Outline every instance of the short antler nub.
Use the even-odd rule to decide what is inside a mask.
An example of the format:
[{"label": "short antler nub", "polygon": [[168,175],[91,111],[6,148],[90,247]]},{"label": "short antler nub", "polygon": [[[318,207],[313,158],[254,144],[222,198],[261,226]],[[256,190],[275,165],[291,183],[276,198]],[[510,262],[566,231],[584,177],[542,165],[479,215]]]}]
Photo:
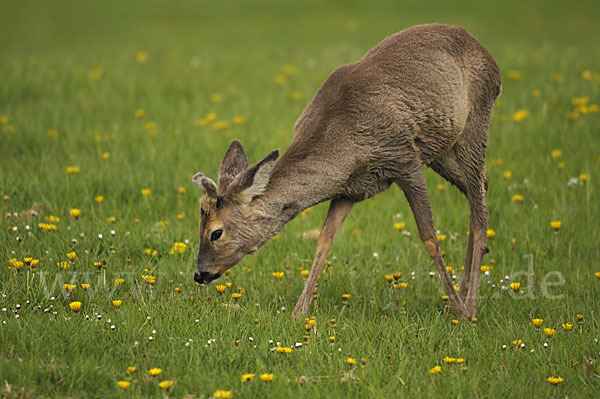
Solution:
[{"label": "short antler nub", "polygon": [[196,186],[202,190],[204,194],[211,196],[217,196],[217,187],[213,180],[205,176],[199,172],[194,175],[192,179]]}]

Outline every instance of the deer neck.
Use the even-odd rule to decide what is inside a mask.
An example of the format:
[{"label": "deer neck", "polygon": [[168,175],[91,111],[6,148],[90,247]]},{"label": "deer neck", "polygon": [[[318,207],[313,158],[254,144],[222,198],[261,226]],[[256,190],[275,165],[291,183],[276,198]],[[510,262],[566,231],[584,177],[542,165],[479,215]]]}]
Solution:
[{"label": "deer neck", "polygon": [[265,224],[269,230],[267,239],[275,235],[291,220],[303,210],[319,203],[333,198],[338,195],[336,187],[340,187],[339,182],[332,170],[332,165],[323,160],[327,157],[314,154],[299,156],[289,150],[276,162],[266,192],[257,199],[257,203],[266,219]]}]

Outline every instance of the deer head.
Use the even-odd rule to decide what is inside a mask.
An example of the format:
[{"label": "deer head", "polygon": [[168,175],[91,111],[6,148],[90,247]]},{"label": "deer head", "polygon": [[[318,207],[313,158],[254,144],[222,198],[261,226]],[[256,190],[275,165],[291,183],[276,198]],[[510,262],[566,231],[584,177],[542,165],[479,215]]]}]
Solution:
[{"label": "deer head", "polygon": [[243,146],[240,141],[234,139],[227,150],[220,167],[218,188],[214,181],[200,173],[193,175],[193,181],[204,193],[200,200],[200,211],[201,215],[199,229],[200,246],[194,278],[198,283],[205,284],[220,277],[226,270],[240,262],[245,255],[256,252],[259,246],[268,240],[270,227],[267,221],[269,217],[257,203],[257,199],[265,193],[275,162],[279,155],[279,150],[274,150],[256,164],[250,166]]}]

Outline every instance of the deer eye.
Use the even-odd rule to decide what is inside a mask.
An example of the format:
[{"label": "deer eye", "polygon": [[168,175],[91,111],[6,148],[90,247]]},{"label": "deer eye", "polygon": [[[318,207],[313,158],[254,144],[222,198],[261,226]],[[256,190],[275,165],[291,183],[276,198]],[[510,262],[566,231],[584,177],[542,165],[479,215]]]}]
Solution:
[{"label": "deer eye", "polygon": [[222,237],[223,230],[221,229],[219,229],[212,232],[210,238],[211,241],[215,241]]}]

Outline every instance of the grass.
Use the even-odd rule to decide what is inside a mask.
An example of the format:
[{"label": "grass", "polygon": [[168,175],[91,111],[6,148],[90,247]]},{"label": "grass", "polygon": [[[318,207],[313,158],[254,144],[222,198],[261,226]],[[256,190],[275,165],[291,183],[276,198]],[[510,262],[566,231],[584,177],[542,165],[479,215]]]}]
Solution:
[{"label": "grass", "polygon": [[[460,9],[441,0],[433,5],[349,2],[295,4],[263,0],[252,5],[150,1],[104,2],[102,7],[68,1],[5,4],[0,19],[0,186],[2,217],[0,236],[0,380],[4,396],[41,397],[161,397],[158,381],[175,380],[165,394],[174,397],[208,397],[218,390],[232,391],[233,397],[383,397],[416,395],[422,397],[594,397],[600,388],[598,299],[600,294],[598,234],[599,114],[592,105],[600,103],[600,45],[594,35],[600,10],[596,2],[503,2],[492,8],[478,2],[463,2]],[[371,200],[358,204],[349,216],[330,255],[331,266],[322,274],[310,315],[317,323],[309,330],[289,316],[304,283],[299,268],[310,268],[316,242],[298,237],[320,227],[326,211],[325,203],[294,219],[275,240],[231,270],[220,282],[233,284],[220,296],[214,285],[202,288],[192,282],[197,241],[198,195],[190,177],[199,170],[215,178],[221,157],[232,137],[242,139],[252,162],[290,142],[295,121],[324,79],[337,65],[355,60],[385,36],[411,25],[433,21],[463,24],[494,54],[503,74],[503,88],[489,132],[488,163],[490,228],[496,232],[484,263],[493,269],[481,278],[480,320],[455,324],[444,303],[439,277],[428,277],[434,266],[418,239],[415,223],[401,191],[395,187]],[[468,211],[465,199],[433,172],[426,171],[436,227],[446,238],[442,243],[446,261],[459,274],[466,247]],[[407,288],[391,288],[384,275],[400,272]],[[38,227],[52,215],[60,218],[55,232]],[[188,243],[183,253],[168,254],[176,241]],[[278,344],[295,348],[289,355],[271,351]],[[27,256],[39,260],[39,265],[16,267]],[[464,364],[445,364],[444,357],[464,358]],[[545,380],[558,375],[565,379],[555,387]],[[261,373],[274,373],[271,384],[258,379]],[[256,373],[253,382],[240,382],[244,373]],[[157,378],[147,375],[153,366],[164,370]],[[528,111],[519,123],[512,119],[518,110]],[[116,384],[123,379],[132,383],[124,392]],[[81,311],[73,312],[68,304],[82,301]],[[532,318],[543,318],[542,328],[532,327]],[[405,222],[404,234],[393,228],[395,222]],[[199,127],[210,112],[218,119]],[[71,294],[64,289],[65,282],[78,285]],[[542,331],[544,327],[557,329],[550,339]],[[563,223],[556,233],[549,225],[553,220]],[[74,207],[82,212],[77,221],[69,213]],[[141,275],[155,275],[154,285],[143,280]],[[508,285],[514,281],[522,285],[516,294]],[[68,166],[79,166],[79,173],[67,174]],[[358,360],[352,368],[345,362],[349,356]],[[70,268],[62,271],[56,263],[66,261]],[[74,251],[77,258],[68,263],[67,253]],[[436,364],[442,367],[439,374],[429,373]],[[571,332],[560,326],[571,321]],[[271,274],[286,272],[278,281]],[[351,294],[346,305],[341,294]],[[524,349],[512,343],[522,339]],[[231,293],[243,292],[237,301]],[[122,299],[118,309],[111,302]]]}]

